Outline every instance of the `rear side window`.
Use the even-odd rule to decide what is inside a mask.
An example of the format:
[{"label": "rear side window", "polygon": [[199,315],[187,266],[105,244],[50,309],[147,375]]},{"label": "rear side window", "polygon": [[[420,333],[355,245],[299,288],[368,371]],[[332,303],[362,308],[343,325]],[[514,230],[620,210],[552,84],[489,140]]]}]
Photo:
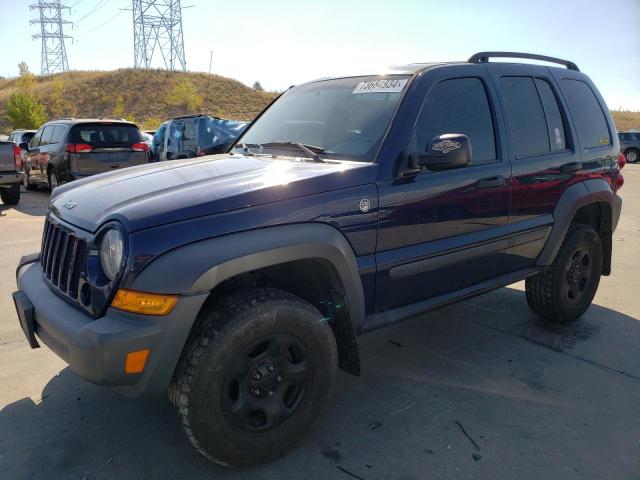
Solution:
[{"label": "rear side window", "polygon": [[105,124],[98,123],[94,124],[79,124],[73,127],[71,135],[74,143],[85,143],[97,148],[115,146],[128,146],[142,141],[140,130],[135,125],[119,124]]},{"label": "rear side window", "polygon": [[583,147],[588,148],[606,145],[611,143],[609,130],[605,116],[599,103],[594,93],[588,84],[582,81],[570,79],[563,79],[563,84],[567,95],[567,99]]},{"label": "rear side window", "polygon": [[500,83],[502,92],[506,102],[511,124],[517,156],[523,157],[541,154],[550,151],[550,142],[544,110],[532,77],[500,77]]},{"label": "rear side window", "polygon": [[50,143],[55,144],[60,143],[64,134],[67,128],[63,125],[56,125],[53,131],[52,137],[51,138]]},{"label": "rear side window", "polygon": [[27,132],[22,135],[20,142],[23,143],[28,143],[32,139],[35,134],[35,132]]},{"label": "rear side window", "polygon": [[469,137],[472,148],[472,165],[496,162],[496,154],[494,130],[492,115],[484,85],[479,78],[459,78],[443,81],[435,85],[429,92],[425,100],[418,118],[407,149],[407,153],[425,152],[429,141],[434,137],[444,134],[455,133],[465,134]]},{"label": "rear side window", "polygon": [[622,141],[630,141],[631,139],[631,134],[627,133],[620,133],[619,135],[619,139]]}]

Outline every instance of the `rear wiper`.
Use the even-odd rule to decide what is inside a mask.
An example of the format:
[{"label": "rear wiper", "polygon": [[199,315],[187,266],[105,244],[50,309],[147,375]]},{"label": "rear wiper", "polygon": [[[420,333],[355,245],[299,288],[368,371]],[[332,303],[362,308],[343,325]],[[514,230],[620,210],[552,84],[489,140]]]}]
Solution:
[{"label": "rear wiper", "polygon": [[324,149],[321,147],[309,145],[302,144],[296,141],[291,141],[272,142],[263,144],[262,143],[262,147],[274,147],[282,145],[293,145],[297,147],[304,152],[311,158],[316,162],[321,163],[327,163],[317,153],[324,153]]}]

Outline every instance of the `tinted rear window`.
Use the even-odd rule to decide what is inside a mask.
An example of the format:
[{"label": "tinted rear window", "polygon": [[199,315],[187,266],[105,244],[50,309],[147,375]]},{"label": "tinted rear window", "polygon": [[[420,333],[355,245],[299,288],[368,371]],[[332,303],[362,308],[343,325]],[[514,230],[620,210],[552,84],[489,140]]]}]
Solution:
[{"label": "tinted rear window", "polygon": [[544,153],[550,150],[549,134],[543,109],[536,87],[532,78],[528,77],[501,77],[500,83],[509,114],[517,155],[523,157]]},{"label": "tinted rear window", "polygon": [[569,105],[583,147],[587,148],[608,145],[611,143],[607,122],[601,107],[594,93],[591,89],[588,84],[582,81],[569,79],[563,79],[564,87],[566,91]]},{"label": "tinted rear window", "polygon": [[23,134],[22,133],[22,137],[20,141],[22,143],[27,143],[32,139],[35,134],[35,132],[28,132]]},{"label": "tinted rear window", "polygon": [[128,146],[142,141],[140,130],[136,126],[124,124],[80,124],[73,127],[72,134],[73,143],[84,143],[89,144],[95,147],[121,146],[125,145]]}]

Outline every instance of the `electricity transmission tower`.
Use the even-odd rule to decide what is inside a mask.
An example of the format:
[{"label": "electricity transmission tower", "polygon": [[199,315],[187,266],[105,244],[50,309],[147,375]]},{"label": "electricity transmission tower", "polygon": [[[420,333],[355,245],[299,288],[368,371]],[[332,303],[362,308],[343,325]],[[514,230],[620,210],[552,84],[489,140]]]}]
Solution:
[{"label": "electricity transmission tower", "polygon": [[186,65],[183,40],[182,15],[182,8],[179,0],[133,0],[134,48],[134,63],[136,68],[151,68],[154,54],[158,49],[164,63],[164,67],[168,70],[180,69],[186,72]]},{"label": "electricity transmission tower", "polygon": [[71,37],[63,34],[63,26],[72,22],[63,19],[62,11],[70,8],[61,4],[60,0],[48,1],[39,0],[37,4],[30,5],[30,10],[39,9],[39,17],[30,20],[30,24],[40,24],[40,33],[32,35],[32,39],[40,38],[42,43],[41,50],[41,74],[45,75],[60,72],[68,71],[69,69],[65,45],[65,39]]}]

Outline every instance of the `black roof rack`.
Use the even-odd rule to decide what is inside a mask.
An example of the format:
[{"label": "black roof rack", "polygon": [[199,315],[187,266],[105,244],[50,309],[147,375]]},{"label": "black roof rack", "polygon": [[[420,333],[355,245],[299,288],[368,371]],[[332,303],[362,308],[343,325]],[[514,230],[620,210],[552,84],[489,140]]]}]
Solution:
[{"label": "black roof rack", "polygon": [[537,60],[564,65],[568,70],[580,71],[576,64],[570,61],[548,56],[533,54],[513,52],[480,52],[473,55],[469,58],[468,62],[473,63],[487,63],[490,58],[516,58]]}]

